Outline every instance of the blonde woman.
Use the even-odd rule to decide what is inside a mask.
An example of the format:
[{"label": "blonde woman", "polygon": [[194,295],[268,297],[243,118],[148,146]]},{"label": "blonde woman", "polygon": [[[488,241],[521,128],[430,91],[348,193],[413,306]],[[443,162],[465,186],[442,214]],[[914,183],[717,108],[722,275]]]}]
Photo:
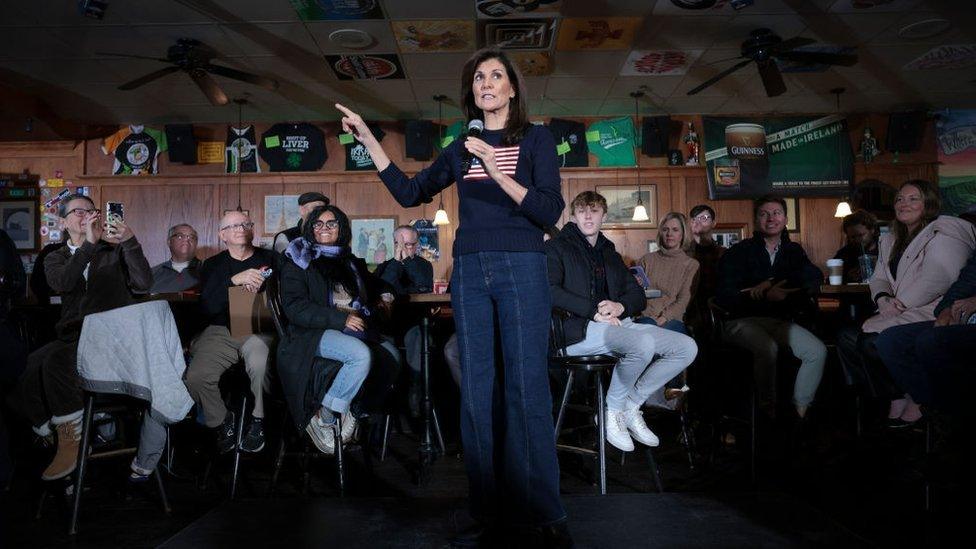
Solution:
[{"label": "blonde woman", "polygon": [[662,220],[657,234],[658,250],[644,255],[637,263],[646,273],[651,283],[651,287],[661,291],[661,296],[648,299],[646,306],[637,322],[651,324],[687,335],[684,320],[684,315],[693,294],[693,285],[699,269],[699,262],[686,254],[692,241],[685,216],[677,212],[669,212]]}]

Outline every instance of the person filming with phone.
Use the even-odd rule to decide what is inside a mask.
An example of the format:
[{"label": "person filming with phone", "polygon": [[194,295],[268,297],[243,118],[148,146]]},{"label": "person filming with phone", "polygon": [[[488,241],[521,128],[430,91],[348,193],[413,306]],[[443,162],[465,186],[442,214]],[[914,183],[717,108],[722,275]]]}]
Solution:
[{"label": "person filming with phone", "polygon": [[52,461],[42,474],[43,480],[53,480],[65,477],[75,470],[80,439],[83,402],[76,357],[84,318],[88,315],[130,305],[135,302],[134,294],[148,292],[152,284],[152,274],[141,245],[128,225],[119,216],[105,219],[89,197],[72,193],[61,202],[59,214],[61,227],[69,235],[66,245],[49,254],[44,263],[47,281],[53,290],[62,295],[61,317],[56,326],[57,338],[29,355],[27,367],[12,398],[14,408],[29,419],[34,430],[43,440],[56,437],[57,451]]}]

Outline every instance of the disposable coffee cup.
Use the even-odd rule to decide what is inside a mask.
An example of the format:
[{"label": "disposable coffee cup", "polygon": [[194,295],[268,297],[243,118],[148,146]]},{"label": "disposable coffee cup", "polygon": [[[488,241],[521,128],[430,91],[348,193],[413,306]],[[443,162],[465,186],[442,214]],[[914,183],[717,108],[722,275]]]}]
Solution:
[{"label": "disposable coffee cup", "polygon": [[843,283],[843,269],[844,261],[841,259],[829,259],[826,264],[828,271],[828,277],[830,285],[839,285]]}]

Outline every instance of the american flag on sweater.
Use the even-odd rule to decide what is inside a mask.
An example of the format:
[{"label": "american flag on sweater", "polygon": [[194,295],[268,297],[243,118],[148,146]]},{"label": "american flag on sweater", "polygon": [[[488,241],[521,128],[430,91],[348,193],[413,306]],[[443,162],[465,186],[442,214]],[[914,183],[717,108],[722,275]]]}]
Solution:
[{"label": "american flag on sweater", "polygon": [[[504,174],[514,178],[519,155],[519,145],[505,147],[494,147],[496,163],[499,169]],[[463,180],[489,179],[488,175],[485,171],[481,161],[477,157],[473,156],[471,166],[467,174],[464,175]]]}]

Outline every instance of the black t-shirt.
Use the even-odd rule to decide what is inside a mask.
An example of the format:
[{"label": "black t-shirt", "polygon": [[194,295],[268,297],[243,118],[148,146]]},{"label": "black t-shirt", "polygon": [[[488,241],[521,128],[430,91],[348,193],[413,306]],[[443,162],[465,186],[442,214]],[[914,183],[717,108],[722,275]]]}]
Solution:
[{"label": "black t-shirt", "polygon": [[595,246],[588,246],[588,251],[590,255],[590,264],[593,271],[593,280],[594,302],[598,303],[609,299],[609,291],[607,277],[605,260],[602,251]]},{"label": "black t-shirt", "polygon": [[[351,171],[376,170],[376,167],[365,146],[357,141],[344,145],[346,152],[346,170]],[[385,133],[378,125],[368,124],[369,129],[378,141],[382,141]]]},{"label": "black t-shirt", "polygon": [[[585,137],[585,127],[583,123],[564,119],[552,118],[548,126],[557,146],[557,157],[560,167],[588,167],[588,148]],[[568,144],[569,150],[563,154],[559,154],[561,144],[564,148]]]},{"label": "black t-shirt", "polygon": [[257,158],[257,148],[255,142],[255,133],[253,125],[238,129],[228,125],[227,137],[225,143],[225,173],[256,173],[261,171]]},{"label": "black t-shirt", "polygon": [[316,126],[306,123],[280,123],[272,126],[262,135],[259,147],[260,156],[269,166],[270,171],[274,172],[303,171],[315,171],[322,167],[327,158],[323,131]]},{"label": "black t-shirt", "polygon": [[229,307],[228,288],[234,286],[230,279],[237,274],[248,269],[265,267],[278,268],[276,254],[269,250],[255,247],[253,255],[242,261],[232,258],[227,250],[205,260],[200,270],[200,304],[201,310],[206,320],[206,325],[217,325],[229,327]]}]

